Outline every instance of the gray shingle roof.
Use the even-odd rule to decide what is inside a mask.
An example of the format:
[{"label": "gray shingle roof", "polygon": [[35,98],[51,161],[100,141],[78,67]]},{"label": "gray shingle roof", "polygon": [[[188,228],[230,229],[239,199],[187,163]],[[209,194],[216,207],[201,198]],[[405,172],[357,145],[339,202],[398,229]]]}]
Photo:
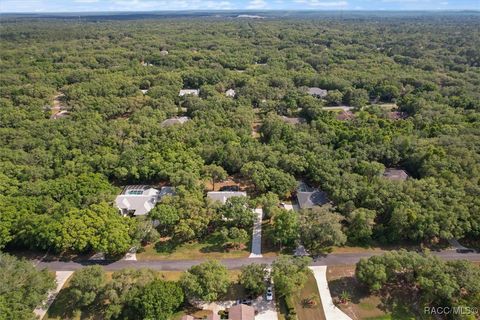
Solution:
[{"label": "gray shingle roof", "polygon": [[328,91],[317,87],[309,87],[307,93],[313,96],[315,96],[321,98],[327,97]]}]

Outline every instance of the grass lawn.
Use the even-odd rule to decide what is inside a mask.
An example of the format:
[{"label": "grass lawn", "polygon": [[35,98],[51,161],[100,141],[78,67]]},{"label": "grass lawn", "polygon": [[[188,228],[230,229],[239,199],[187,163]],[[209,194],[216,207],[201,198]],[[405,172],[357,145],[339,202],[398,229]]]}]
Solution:
[{"label": "grass lawn", "polygon": [[382,302],[381,297],[369,294],[356,280],[354,275],[355,271],[355,266],[332,266],[327,268],[327,278],[332,297],[334,301],[338,301],[341,294],[345,291],[349,293],[351,300],[347,303],[337,305],[340,309],[353,319],[410,319],[414,319],[413,315],[410,315],[407,309],[400,305],[395,308],[391,313],[386,311]]},{"label": "grass lawn", "polygon": [[[315,278],[311,272],[305,285],[300,292],[300,293],[294,296],[295,306],[296,313],[299,320],[325,320],[324,311],[320,300],[319,293]],[[315,297],[317,301],[315,306],[310,307],[304,305],[303,300],[311,297]]]},{"label": "grass lawn", "polygon": [[243,248],[236,250],[226,250],[223,246],[224,244],[216,234],[212,234],[204,240],[197,242],[193,242],[178,244],[173,243],[169,240],[161,240],[154,244],[148,245],[137,253],[137,260],[165,260],[216,259],[241,258],[247,258],[249,255],[251,246],[250,241],[245,244]]},{"label": "grass lawn", "polygon": [[[295,304],[295,309],[297,316],[298,320],[325,320],[324,311],[320,300],[319,293],[316,282],[315,278],[311,272],[305,285],[298,293],[293,296],[293,300]],[[287,310],[285,304],[284,299],[280,298],[278,305],[278,319],[282,320],[286,319]],[[312,306],[307,306],[303,303],[305,299],[310,298],[315,296],[316,305]]]}]

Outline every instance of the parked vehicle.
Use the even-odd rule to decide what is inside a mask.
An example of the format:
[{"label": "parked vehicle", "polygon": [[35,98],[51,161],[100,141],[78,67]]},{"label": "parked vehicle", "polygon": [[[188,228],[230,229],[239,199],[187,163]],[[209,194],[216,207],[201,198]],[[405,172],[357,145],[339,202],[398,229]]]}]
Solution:
[{"label": "parked vehicle", "polygon": [[268,301],[272,301],[273,299],[273,292],[272,287],[268,287],[267,289],[266,296],[266,300]]}]

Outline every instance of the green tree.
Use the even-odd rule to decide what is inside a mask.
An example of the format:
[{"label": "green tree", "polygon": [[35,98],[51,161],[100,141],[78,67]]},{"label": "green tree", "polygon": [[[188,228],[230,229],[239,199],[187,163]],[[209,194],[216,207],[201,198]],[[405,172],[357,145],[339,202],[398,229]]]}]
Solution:
[{"label": "green tree", "polygon": [[350,213],[348,219],[349,225],[347,231],[348,238],[351,243],[366,243],[371,240],[371,237],[373,233],[373,229],[375,222],[376,213],[375,211],[363,208],[359,208]]},{"label": "green tree", "polygon": [[245,197],[230,197],[227,201],[220,209],[223,218],[226,219],[228,225],[232,226],[236,226],[242,228],[250,228],[253,224],[255,218],[255,214],[252,209],[248,205],[248,199]]},{"label": "green tree", "polygon": [[343,245],[346,241],[346,237],[342,230],[342,223],[343,217],[327,208],[323,207],[314,207],[316,208],[302,210],[300,213],[300,238],[307,251],[314,255],[320,254],[332,246],[338,246]]},{"label": "green tree", "polygon": [[88,266],[75,272],[72,277],[70,281],[69,292],[71,296],[72,300],[76,306],[83,307],[92,305],[101,291],[104,287],[106,283],[106,274],[101,266],[96,265],[94,266]]},{"label": "green tree", "polygon": [[17,259],[16,257],[0,252],[0,286],[0,319],[14,319],[25,320],[34,318],[33,310],[38,306],[42,304],[47,297],[48,291],[55,288],[55,278],[50,272],[45,269],[40,271],[35,268],[31,262],[23,259]]},{"label": "green tree", "polygon": [[296,292],[302,288],[307,280],[307,276],[310,271],[308,267],[312,259],[308,257],[299,257],[281,256],[272,263],[272,275],[277,294],[280,296],[285,296]]},{"label": "green tree", "polygon": [[159,280],[155,280],[141,288],[133,299],[129,302],[127,306],[129,317],[131,319],[135,319],[166,320],[171,319],[172,315],[183,304],[184,296],[181,286],[174,282]]},{"label": "green tree", "polygon": [[212,190],[215,190],[215,182],[220,181],[222,181],[226,179],[228,175],[226,171],[220,166],[213,164],[204,167],[204,175],[210,179],[211,179],[212,183]]},{"label": "green tree", "polygon": [[266,288],[266,284],[265,279],[268,275],[267,266],[266,264],[250,264],[242,267],[241,271],[241,275],[239,277],[239,282],[246,290],[250,294],[254,296],[258,296],[265,292]]},{"label": "green tree", "polygon": [[184,290],[186,297],[190,300],[198,300],[211,302],[217,300],[221,295],[225,294],[230,283],[226,267],[217,261],[213,260],[209,260],[198,265],[192,267],[181,277],[181,284]]},{"label": "green tree", "polygon": [[293,210],[287,210],[279,208],[275,208],[273,212],[272,225],[271,235],[275,243],[282,245],[293,245],[295,241],[299,236],[299,222],[298,213]]}]

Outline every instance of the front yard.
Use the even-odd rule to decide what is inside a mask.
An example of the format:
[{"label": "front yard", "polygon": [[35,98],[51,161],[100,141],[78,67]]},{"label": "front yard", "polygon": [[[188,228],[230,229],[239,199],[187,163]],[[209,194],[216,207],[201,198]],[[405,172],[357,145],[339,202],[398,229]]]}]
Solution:
[{"label": "front yard", "polygon": [[178,244],[170,240],[161,240],[154,244],[147,245],[137,252],[137,260],[186,260],[209,259],[249,258],[251,246],[251,231],[249,231],[249,240],[237,249],[226,249],[224,246],[224,240],[216,233],[207,236],[204,240]]},{"label": "front yard", "polygon": [[[316,282],[315,278],[312,273],[309,273],[308,279],[304,287],[296,294],[292,295],[292,300],[298,320],[325,320],[324,311],[320,300],[319,293]],[[279,320],[287,319],[287,309],[285,300],[282,298],[280,298],[279,305]]]},{"label": "front yard", "polygon": [[[381,297],[376,295],[372,295],[364,288],[359,284],[355,278],[355,266],[333,266],[327,268],[327,280],[334,303],[345,313],[352,319],[386,319],[414,319],[413,315],[409,315],[405,308],[399,305],[394,308],[393,312],[387,312]],[[343,299],[344,303],[340,303]]]}]

